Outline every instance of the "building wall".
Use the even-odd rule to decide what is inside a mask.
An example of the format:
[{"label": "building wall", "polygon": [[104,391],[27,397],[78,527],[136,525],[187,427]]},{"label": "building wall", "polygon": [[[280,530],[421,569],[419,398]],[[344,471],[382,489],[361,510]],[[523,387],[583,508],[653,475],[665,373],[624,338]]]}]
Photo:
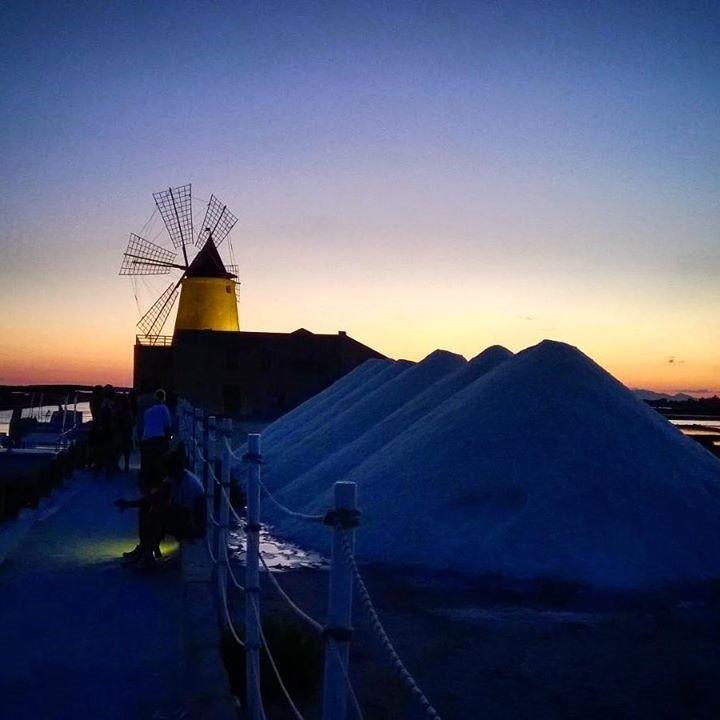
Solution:
[{"label": "building wall", "polygon": [[[318,335],[302,329],[291,333],[180,331],[175,333],[172,350],[172,380],[164,383],[194,404],[214,413],[231,415],[237,419],[252,420],[272,420],[316,394],[367,359],[385,356],[341,333],[334,335]],[[153,365],[149,370],[135,368],[136,378],[146,378],[158,370],[162,361],[153,353],[140,353],[136,352],[136,363]]]},{"label": "building wall", "polygon": [[154,346],[142,345],[138,343],[134,347],[134,359],[133,388],[140,394],[152,391],[158,388],[163,388],[170,392],[174,391],[173,350],[172,346]]}]

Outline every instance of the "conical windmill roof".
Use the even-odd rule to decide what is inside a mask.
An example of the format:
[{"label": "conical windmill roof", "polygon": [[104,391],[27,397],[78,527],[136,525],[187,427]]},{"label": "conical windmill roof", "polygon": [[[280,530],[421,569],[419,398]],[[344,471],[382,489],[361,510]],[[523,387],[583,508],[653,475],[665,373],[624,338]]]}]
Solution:
[{"label": "conical windmill roof", "polygon": [[227,271],[216,247],[212,240],[208,240],[200,250],[190,264],[185,274],[186,277],[222,278],[226,280],[235,276]]}]

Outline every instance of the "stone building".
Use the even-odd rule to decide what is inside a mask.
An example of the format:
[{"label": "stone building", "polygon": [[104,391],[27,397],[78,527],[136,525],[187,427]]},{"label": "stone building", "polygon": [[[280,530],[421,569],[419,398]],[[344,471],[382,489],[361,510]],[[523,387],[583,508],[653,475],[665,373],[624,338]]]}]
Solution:
[{"label": "stone building", "polygon": [[164,387],[209,412],[229,415],[242,420],[272,420],[316,394],[369,358],[383,358],[382,354],[355,340],[342,331],[336,334],[316,334],[304,329],[288,333],[178,329],[172,338],[153,338],[151,342],[139,335],[134,350],[134,387],[139,392],[146,392],[158,387]]}]

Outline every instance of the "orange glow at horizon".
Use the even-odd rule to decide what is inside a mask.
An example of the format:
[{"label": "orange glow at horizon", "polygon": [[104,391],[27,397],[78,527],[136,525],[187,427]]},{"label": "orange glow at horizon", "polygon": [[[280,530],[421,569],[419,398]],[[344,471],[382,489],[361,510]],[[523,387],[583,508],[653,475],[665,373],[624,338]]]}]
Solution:
[{"label": "orange glow at horizon", "polygon": [[[490,344],[501,344],[516,352],[547,338],[572,343],[630,387],[640,387],[662,392],[687,392],[707,395],[717,393],[719,342],[712,346],[706,342],[705,319],[696,315],[691,322],[683,312],[672,318],[666,317],[663,324],[643,323],[641,318],[650,311],[651,299],[634,307],[624,306],[622,298],[583,298],[579,292],[577,309],[567,310],[560,300],[545,293],[542,303],[536,303],[537,315],[523,315],[528,300],[498,284],[478,292],[473,283],[433,287],[430,295],[424,282],[390,286],[345,283],[328,278],[326,287],[290,279],[289,274],[266,283],[258,276],[251,276],[252,291],[246,290],[241,305],[241,329],[290,332],[301,326],[320,334],[346,330],[350,336],[393,358],[418,360],[439,347],[471,358]],[[46,313],[52,317],[51,302],[38,310],[31,333],[23,322],[3,320],[4,343],[0,351],[0,384],[24,384],[59,383],[131,385],[135,316],[128,286],[121,280],[107,295],[97,294],[93,306],[78,300],[73,311],[52,324],[42,321]],[[280,299],[272,287],[292,288]],[[114,318],[114,322],[102,322],[103,315]]]}]

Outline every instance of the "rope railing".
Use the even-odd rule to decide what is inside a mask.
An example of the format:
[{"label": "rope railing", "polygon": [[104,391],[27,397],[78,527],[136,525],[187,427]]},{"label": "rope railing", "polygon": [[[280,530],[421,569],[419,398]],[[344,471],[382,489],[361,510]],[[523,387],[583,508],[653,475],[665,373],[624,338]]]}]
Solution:
[{"label": "rope railing", "polygon": [[234,639],[240,647],[245,647],[245,643],[239,636],[234,626],[229,609],[227,599],[227,591],[222,585],[220,591],[222,609],[226,626]]},{"label": "rope railing", "polygon": [[[248,444],[234,450],[230,444],[231,422],[206,418],[201,411],[189,412],[186,405],[180,429],[181,436],[192,449],[193,467],[205,480],[209,525],[215,529],[205,535],[204,544],[217,578],[218,608],[222,623],[233,638],[246,651],[247,720],[266,720],[260,690],[259,649],[263,649],[279,687],[296,720],[305,719],[288,691],[267,641],[261,622],[259,568],[263,568],[270,584],[292,613],[323,638],[325,649],[322,720],[346,720],[349,704],[358,720],[363,720],[363,711],[350,678],[349,667],[352,591],[356,588],[364,611],[392,666],[423,710],[424,716],[436,720],[440,717],[404,664],[384,628],[358,567],[354,552],[354,529],[359,523],[359,513],[355,504],[355,483],[335,482],[335,506],[325,513],[311,514],[293,510],[277,499],[262,481],[260,474],[261,460],[259,435],[249,435]],[[259,500],[265,496],[275,508],[286,516],[307,522],[324,523],[333,531],[327,621],[323,625],[301,608],[284,588],[267,562],[260,548],[260,531]],[[233,569],[227,543],[227,535],[231,517],[245,534],[245,583],[241,580]],[[247,494],[247,509],[241,513],[232,505],[230,459],[241,461],[248,471],[242,487]],[[233,622],[228,602],[228,585],[243,593],[245,598],[245,632],[243,638]],[[215,517],[219,505],[220,518]]]},{"label": "rope railing", "polygon": [[341,543],[346,561],[352,572],[355,584],[358,590],[363,607],[378,638],[391,661],[394,668],[399,674],[406,686],[423,707],[425,714],[434,720],[441,720],[440,716],[431,704],[403,663],[382,624],[363,579],[358,569],[354,554],[345,530],[341,528]]},{"label": "rope railing", "polygon": [[221,481],[218,479],[216,474],[212,466],[213,465],[209,460],[203,453],[200,445],[196,438],[191,438],[191,442],[195,445],[195,451],[203,464],[207,468],[208,472],[212,477],[216,485],[222,485]]},{"label": "rope railing", "polygon": [[229,453],[234,459],[242,461],[243,455],[238,452],[239,448],[235,450],[233,450],[228,439],[225,437],[225,445]]},{"label": "rope railing", "polygon": [[[230,498],[220,479],[218,479],[216,474],[212,467],[212,463],[203,454],[197,441],[195,438],[190,438],[196,448],[196,451],[198,456],[207,468],[209,474],[215,483],[219,487],[227,502],[231,513],[239,524],[243,524],[244,520],[234,507]],[[217,526],[219,525],[210,514],[209,516],[210,520]]]},{"label": "rope railing", "polygon": [[260,481],[260,487],[266,496],[275,507],[288,516],[310,522],[322,522],[325,520],[326,514],[308,514],[292,510],[277,500],[266,486]]},{"label": "rope railing", "polygon": [[235,587],[239,590],[245,592],[245,587],[240,582],[235,575],[230,561],[227,550],[227,546],[225,546],[225,560],[227,567],[228,575],[230,580]]},{"label": "rope railing", "polygon": [[259,611],[255,597],[250,594],[250,600],[256,620],[262,645],[264,649],[278,684],[294,715],[297,720],[304,720],[304,718],[294,702],[283,680],[273,656],[263,630]]},{"label": "rope railing", "polygon": [[214,565],[218,563],[217,557],[215,555],[210,545],[210,542],[207,533],[204,539],[206,548],[211,561]]},{"label": "rope railing", "polygon": [[296,615],[319,633],[324,631],[323,625],[318,622],[300,608],[285,591],[275,577],[261,553],[259,557],[261,563],[265,569],[268,577],[278,593],[285,601],[290,608]]},{"label": "rope railing", "polygon": [[239,513],[238,513],[234,507],[228,494],[225,488],[221,486],[221,494],[226,502],[228,503],[228,507],[230,512],[241,527],[245,520]]},{"label": "rope railing", "polygon": [[[277,500],[264,483],[260,480],[260,487],[267,497],[275,507],[288,516],[312,522],[322,522],[325,518],[325,514],[308,514],[292,510]],[[225,438],[225,446],[232,457],[239,460],[243,463],[247,463],[248,459],[248,453],[239,454],[237,451],[232,449],[227,438]]]}]

